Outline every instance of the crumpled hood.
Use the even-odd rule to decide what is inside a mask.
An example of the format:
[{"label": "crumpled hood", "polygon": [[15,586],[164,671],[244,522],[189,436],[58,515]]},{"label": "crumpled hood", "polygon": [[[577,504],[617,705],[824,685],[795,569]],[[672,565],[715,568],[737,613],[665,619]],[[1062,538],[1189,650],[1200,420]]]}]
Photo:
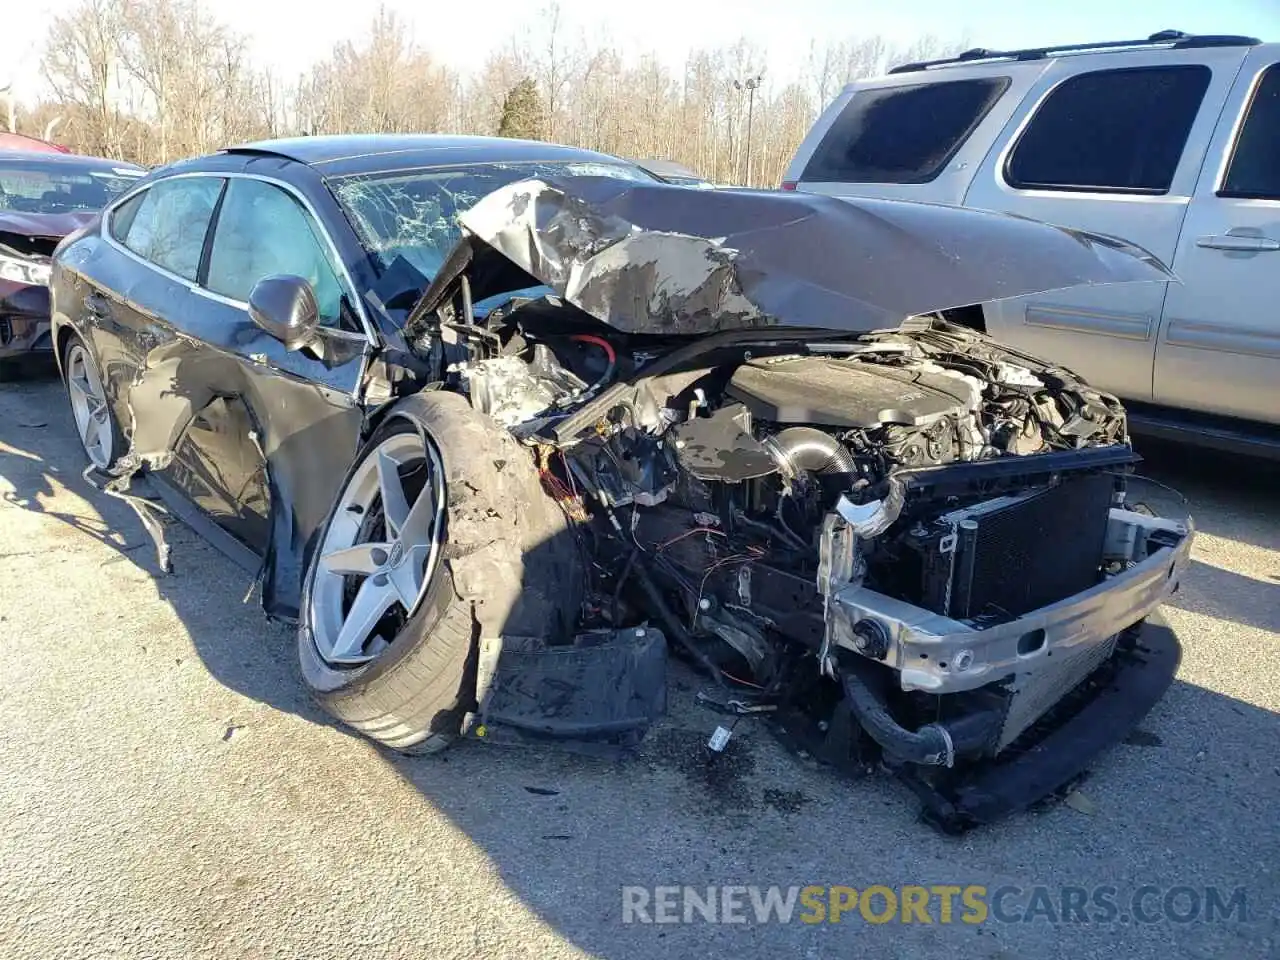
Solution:
[{"label": "crumpled hood", "polygon": [[61,239],[92,222],[94,218],[98,216],[97,212],[89,211],[54,214],[28,213],[0,209],[0,233],[9,233],[27,237]]},{"label": "crumpled hood", "polygon": [[934,204],[874,199],[841,199],[804,193],[738,190],[702,191],[602,177],[526,179],[492,192],[459,217],[464,236],[410,315],[411,328],[449,298],[459,275],[466,273],[474,301],[541,283],[598,320],[626,333],[703,334],[724,330],[786,325],[859,332],[895,326],[909,316],[1067,287],[1131,281],[1168,281],[1174,275],[1148,251],[1119,239],[1057,227],[1015,216]]}]

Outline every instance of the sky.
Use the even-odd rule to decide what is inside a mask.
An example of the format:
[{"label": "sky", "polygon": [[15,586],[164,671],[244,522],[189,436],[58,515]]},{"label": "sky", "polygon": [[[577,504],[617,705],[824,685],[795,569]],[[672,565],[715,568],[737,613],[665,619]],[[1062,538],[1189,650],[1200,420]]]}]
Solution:
[{"label": "sky", "polygon": [[[1245,34],[1280,42],[1280,0],[899,0],[646,0],[637,4],[611,0],[560,0],[562,18],[569,35],[606,36],[624,50],[655,54],[671,65],[679,64],[691,48],[726,45],[744,36],[766,52],[766,76],[784,81],[799,73],[810,43],[876,34],[904,44],[926,32],[944,39],[962,37],[981,47],[1002,48],[1142,37],[1170,27],[1188,32]],[[372,0],[205,0],[205,7],[220,20],[249,37],[256,60],[288,79],[327,55],[334,44],[359,35],[378,7]],[[439,59],[464,72],[529,24],[544,0],[479,0],[462,4],[439,0],[384,0],[413,29],[416,41]],[[10,82],[21,99],[30,101],[42,92],[39,64],[44,36],[53,17],[72,8],[77,0],[0,0],[0,87]],[[483,10],[482,27],[477,26],[476,13]]]}]

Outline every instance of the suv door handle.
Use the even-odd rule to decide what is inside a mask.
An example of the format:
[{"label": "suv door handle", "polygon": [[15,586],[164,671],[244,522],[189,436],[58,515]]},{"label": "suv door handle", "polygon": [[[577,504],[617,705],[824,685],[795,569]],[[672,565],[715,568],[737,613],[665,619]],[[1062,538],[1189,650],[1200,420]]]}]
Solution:
[{"label": "suv door handle", "polygon": [[1229,251],[1262,252],[1280,251],[1280,242],[1266,237],[1230,234],[1203,236],[1196,240],[1196,245],[1202,248]]}]

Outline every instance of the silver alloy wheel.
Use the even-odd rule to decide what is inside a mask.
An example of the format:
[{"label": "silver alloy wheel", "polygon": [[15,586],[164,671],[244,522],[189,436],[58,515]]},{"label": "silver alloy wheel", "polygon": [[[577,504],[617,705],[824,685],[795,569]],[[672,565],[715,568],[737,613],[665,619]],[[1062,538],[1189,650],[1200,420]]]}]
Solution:
[{"label": "silver alloy wheel", "polygon": [[104,470],[111,464],[113,451],[113,434],[105,391],[96,367],[83,344],[75,343],[68,352],[66,375],[73,415],[83,448],[94,466]]},{"label": "silver alloy wheel", "polygon": [[405,619],[413,615],[427,590],[439,556],[445,505],[442,464],[434,445],[416,432],[390,435],[365,457],[345,486],[321,545],[311,593],[311,623],[318,652],[330,664],[352,666],[374,660],[389,644],[391,630],[384,623],[390,613]]}]

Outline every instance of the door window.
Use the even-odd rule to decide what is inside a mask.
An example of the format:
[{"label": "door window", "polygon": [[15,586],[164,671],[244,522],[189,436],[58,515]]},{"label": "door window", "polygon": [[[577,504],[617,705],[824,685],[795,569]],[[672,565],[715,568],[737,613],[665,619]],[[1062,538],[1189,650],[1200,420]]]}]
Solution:
[{"label": "door window", "polygon": [[1167,194],[1211,76],[1210,68],[1200,65],[1172,65],[1099,71],[1080,74],[1061,83],[1045,99],[1019,139],[1006,166],[1006,178],[1013,187],[1029,189]]},{"label": "door window", "polygon": [[185,279],[196,281],[209,223],[223,180],[215,177],[190,177],[159,181],[112,214],[111,235],[141,257]]},{"label": "door window", "polygon": [[275,275],[297,275],[310,283],[316,296],[322,324],[335,325],[341,320],[343,288],[318,226],[299,201],[286,191],[266,182],[243,178],[232,178],[228,185],[213,238],[206,286],[210,291],[246,303],[254,286],[262,278]]},{"label": "door window", "polygon": [[820,143],[801,177],[806,182],[924,183],[935,179],[1010,85],[1008,77],[999,77],[916,84],[856,92]]},{"label": "door window", "polygon": [[1266,69],[1254,92],[1219,195],[1226,197],[1280,200],[1280,63]]}]

